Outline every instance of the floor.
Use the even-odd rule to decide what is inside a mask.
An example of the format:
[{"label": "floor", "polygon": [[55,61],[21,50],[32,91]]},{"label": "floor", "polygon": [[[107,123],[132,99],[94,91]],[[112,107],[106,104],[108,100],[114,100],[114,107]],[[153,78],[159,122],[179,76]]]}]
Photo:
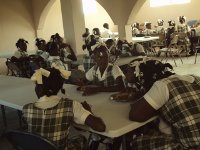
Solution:
[{"label": "floor", "polygon": [[[197,62],[195,65],[194,62],[195,57],[193,56],[186,57],[182,57],[183,63],[183,65],[178,57],[177,59],[176,57],[176,61],[177,65],[176,67],[172,59],[168,59],[170,60],[166,61],[173,65],[174,69],[174,72],[178,74],[194,74],[200,76],[200,53],[199,56],[197,58]],[[9,108],[6,108],[6,114],[8,126],[8,130],[15,129],[19,128],[19,124],[18,120],[17,111],[13,109]],[[0,140],[0,150],[6,150],[10,148],[8,144],[6,144],[6,140],[5,142],[1,137]],[[3,134],[3,130],[4,128],[2,119],[2,115],[0,112],[0,135]],[[102,146],[98,149],[101,150],[102,148],[102,150],[106,148]],[[5,147],[1,147],[4,145],[6,145]],[[160,59],[162,58],[158,58],[156,59]]]}]

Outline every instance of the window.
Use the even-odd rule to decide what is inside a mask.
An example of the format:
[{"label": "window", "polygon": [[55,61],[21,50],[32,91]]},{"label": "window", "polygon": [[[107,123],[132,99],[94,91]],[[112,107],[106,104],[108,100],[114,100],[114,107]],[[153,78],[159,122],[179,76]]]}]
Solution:
[{"label": "window", "polygon": [[84,14],[89,14],[97,12],[96,11],[96,0],[82,0],[83,10]]},{"label": "window", "polygon": [[156,7],[169,5],[182,4],[189,3],[192,1],[190,0],[150,0],[150,7]]}]

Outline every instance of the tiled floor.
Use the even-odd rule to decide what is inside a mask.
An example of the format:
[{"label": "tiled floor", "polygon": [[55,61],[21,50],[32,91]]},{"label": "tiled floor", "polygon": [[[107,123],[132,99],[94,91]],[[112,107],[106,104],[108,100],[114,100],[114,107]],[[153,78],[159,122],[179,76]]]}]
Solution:
[{"label": "tiled floor", "polygon": [[[168,62],[174,66],[174,71],[178,74],[192,74],[199,75],[200,77],[200,53],[199,56],[197,58],[197,62],[198,63],[194,64],[194,56],[187,57],[183,57],[182,59],[183,61],[183,65],[181,62],[178,58],[176,58],[177,68],[174,64],[173,60],[171,59],[168,60]],[[6,113],[8,125],[8,129],[17,129],[19,126],[18,118],[17,113],[17,111],[13,109],[7,108],[6,109]],[[0,134],[4,133],[3,132],[4,127],[3,124],[1,111],[0,113]],[[5,143],[1,138],[0,140],[0,150],[4,150],[5,149],[1,147],[1,143]],[[104,148],[98,148],[101,149],[106,149]],[[157,58],[160,59],[162,58]]]}]

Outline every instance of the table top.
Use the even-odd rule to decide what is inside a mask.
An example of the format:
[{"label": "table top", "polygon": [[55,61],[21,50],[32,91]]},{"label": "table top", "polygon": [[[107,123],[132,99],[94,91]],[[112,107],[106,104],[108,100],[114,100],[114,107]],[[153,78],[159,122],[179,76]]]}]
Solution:
[{"label": "table top", "polygon": [[135,42],[145,42],[159,39],[159,36],[145,36],[143,37],[132,37],[132,41]]},{"label": "table top", "polygon": [[[101,117],[104,121],[106,125],[106,131],[104,132],[98,132],[93,130],[88,127],[84,126],[81,126],[81,128],[112,138],[121,136],[141,126],[154,119],[154,118],[151,119],[143,123],[134,122],[129,120],[128,117],[130,108],[130,104],[126,102],[127,103],[122,103],[111,101],[109,98],[110,95],[114,93],[110,92],[104,92],[89,96],[82,96],[81,92],[76,90],[77,86],[69,84],[65,84],[64,87],[66,91],[66,95],[62,95],[63,97],[67,97],[73,100],[76,100],[80,102],[85,101],[92,105],[92,110],[95,115]],[[34,91],[35,86],[30,79],[15,77],[6,76],[0,75],[0,104],[6,106],[19,110],[22,110],[23,106],[26,104],[35,102],[37,99],[37,97]]]}]

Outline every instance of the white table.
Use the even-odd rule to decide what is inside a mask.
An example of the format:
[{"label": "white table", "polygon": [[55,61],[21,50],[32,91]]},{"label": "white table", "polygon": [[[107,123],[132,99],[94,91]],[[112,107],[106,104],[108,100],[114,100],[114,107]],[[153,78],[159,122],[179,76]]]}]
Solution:
[{"label": "white table", "polygon": [[[130,108],[130,104],[128,103],[123,103],[115,102],[110,100],[109,97],[112,93],[106,92],[100,93],[90,96],[82,96],[81,92],[80,92],[76,90],[77,86],[69,84],[65,84],[64,87],[66,91],[66,94],[62,97],[67,97],[71,99],[76,100],[80,102],[85,101],[92,105],[92,110],[94,114],[102,118],[104,121],[106,125],[106,131],[104,132],[98,132],[91,129],[89,127],[83,126],[81,128],[109,137],[113,138],[121,136],[131,131],[140,127],[150,121],[154,119],[153,117],[149,120],[143,123],[134,122],[129,120],[128,117]],[[15,77],[6,76],[0,75],[0,105],[1,105],[13,108],[18,110],[22,110],[23,106],[26,104],[35,102],[37,99],[34,89],[35,86],[30,79]]]},{"label": "white table", "polygon": [[135,42],[146,42],[155,40],[159,39],[159,36],[146,36],[142,37],[132,37],[132,41]]}]

